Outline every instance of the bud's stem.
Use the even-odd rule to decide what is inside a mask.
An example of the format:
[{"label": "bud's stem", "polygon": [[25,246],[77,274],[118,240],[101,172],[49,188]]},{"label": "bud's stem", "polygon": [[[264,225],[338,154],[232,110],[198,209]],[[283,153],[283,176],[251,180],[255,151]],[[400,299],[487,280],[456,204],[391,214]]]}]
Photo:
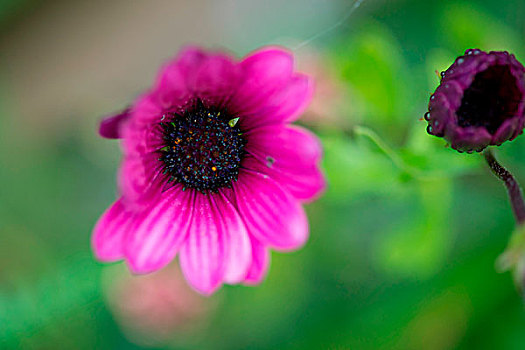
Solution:
[{"label": "bud's stem", "polygon": [[511,204],[514,215],[518,224],[520,225],[525,223],[525,203],[523,199],[523,194],[521,189],[518,183],[510,172],[498,163],[490,149],[486,149],[484,153],[485,158],[492,171],[497,177],[503,181],[507,189],[508,194]]}]

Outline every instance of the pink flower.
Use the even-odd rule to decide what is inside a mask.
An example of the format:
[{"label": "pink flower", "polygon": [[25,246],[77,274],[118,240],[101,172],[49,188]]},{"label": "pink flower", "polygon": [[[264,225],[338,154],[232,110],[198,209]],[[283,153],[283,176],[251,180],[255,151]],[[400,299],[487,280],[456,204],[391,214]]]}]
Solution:
[{"label": "pink flower", "polygon": [[114,269],[107,270],[104,276],[104,292],[109,308],[126,336],[133,342],[142,345],[161,345],[167,343],[174,338],[180,339],[185,335],[193,335],[205,326],[209,317],[217,307],[217,299],[208,299],[196,293],[187,286],[179,269],[171,263],[166,268],[151,274],[139,276],[133,276],[118,266]]},{"label": "pink flower", "polygon": [[182,271],[193,288],[204,294],[211,294],[224,283],[258,284],[265,277],[269,262],[269,249],[288,251],[301,247],[308,238],[308,223],[301,204],[318,196],[326,185],[319,167],[322,152],[319,140],[307,130],[289,124],[298,118],[312,97],[312,82],[309,77],[294,72],[293,57],[289,52],[276,48],[263,48],[238,62],[224,53],[210,53],[191,47],[182,51],[177,58],[163,67],[152,88],[136,100],[128,110],[102,121],[99,133],[105,137],[123,139],[124,157],[119,176],[120,197],[102,216],[94,229],[93,246],[98,259],[107,262],[125,259],[134,273],[148,273],[162,268],[178,255]]}]

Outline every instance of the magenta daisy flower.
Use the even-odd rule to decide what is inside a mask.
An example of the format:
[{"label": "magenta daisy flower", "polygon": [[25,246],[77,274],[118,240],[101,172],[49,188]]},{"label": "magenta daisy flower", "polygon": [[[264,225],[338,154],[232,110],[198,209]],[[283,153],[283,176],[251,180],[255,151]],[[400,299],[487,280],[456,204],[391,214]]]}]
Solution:
[{"label": "magenta daisy flower", "polygon": [[469,49],[461,56],[445,71],[441,73],[442,77],[441,83],[430,99],[428,110],[424,119],[428,121],[427,132],[433,135],[445,138],[455,150],[470,152],[475,151],[479,152],[490,145],[499,145],[508,140],[512,140],[517,136],[522,133],[525,122],[525,69],[522,64],[518,62],[514,56],[505,51],[501,52],[496,51],[486,52],[476,49]]},{"label": "magenta daisy flower", "polygon": [[200,293],[211,294],[224,283],[257,284],[265,277],[269,262],[269,249],[285,251],[300,248],[308,238],[308,225],[302,203],[318,196],[325,187],[325,181],[319,167],[322,152],[319,140],[307,130],[289,124],[298,118],[312,97],[312,82],[309,77],[294,72],[293,57],[289,52],[276,48],[264,48],[238,61],[223,53],[209,53],[193,47],[182,51],[178,57],[163,67],[152,88],[137,99],[130,108],[119,114],[106,119],[100,124],[100,135],[110,138],[122,138],[124,158],[119,175],[120,198],[105,212],[96,225],[92,239],[95,255],[102,261],[125,260],[134,273],[148,273],[162,268],[177,256],[186,279]]}]

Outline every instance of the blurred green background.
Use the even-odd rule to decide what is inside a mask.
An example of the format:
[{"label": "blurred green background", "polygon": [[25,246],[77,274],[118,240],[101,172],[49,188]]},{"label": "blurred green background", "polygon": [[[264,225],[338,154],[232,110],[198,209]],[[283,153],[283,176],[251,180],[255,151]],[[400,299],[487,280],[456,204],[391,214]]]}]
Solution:
[{"label": "blurred green background", "polygon": [[[508,50],[525,61],[525,4],[522,0],[438,1],[402,0],[366,0],[347,19],[316,40],[307,40],[337,23],[352,7],[353,1],[294,0],[238,1],[72,1],[0,0],[0,349],[525,349],[525,314],[522,300],[509,273],[497,273],[493,264],[505,248],[514,225],[504,189],[486,168],[479,155],[461,155],[445,146],[445,141],[426,135],[423,117],[429,96],[439,82],[435,72],[447,68],[465,49]],[[174,266],[151,276],[131,278],[122,265],[105,266],[95,261],[90,250],[90,234],[95,221],[116,197],[115,177],[120,157],[119,142],[100,139],[95,131],[100,118],[125,106],[151,82],[158,67],[187,43],[226,48],[241,56],[264,44],[282,44],[294,49],[300,69],[317,77],[317,96],[301,122],[321,136],[325,149],[324,169],[329,180],[328,192],[317,202],[307,205],[311,226],[311,239],[304,249],[290,254],[272,253],[272,265],[266,281],[257,287],[227,286],[210,298],[203,298],[188,289]],[[525,185],[525,140],[523,136],[499,148],[498,157]]]}]

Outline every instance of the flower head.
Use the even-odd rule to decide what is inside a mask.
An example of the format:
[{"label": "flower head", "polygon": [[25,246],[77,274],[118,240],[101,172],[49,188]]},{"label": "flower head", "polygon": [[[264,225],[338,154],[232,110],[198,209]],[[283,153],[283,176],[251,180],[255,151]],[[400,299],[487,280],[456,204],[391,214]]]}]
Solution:
[{"label": "flower head", "polygon": [[99,133],[103,136],[123,139],[123,160],[119,176],[120,197],[102,216],[94,229],[93,245],[96,256],[105,262],[125,259],[134,273],[145,273],[161,269],[178,255],[184,276],[195,289],[209,295],[224,283],[259,283],[265,276],[269,262],[268,249],[285,250],[296,249],[304,244],[308,235],[308,223],[301,204],[318,196],[326,184],[319,168],[321,149],[318,139],[307,130],[288,124],[298,118],[312,97],[312,83],[309,77],[294,72],[292,54],[277,48],[264,48],[238,61],[223,53],[209,53],[196,48],[186,48],[172,61],[162,68],[152,88],[136,100],[129,109],[102,122]]},{"label": "flower head", "polygon": [[525,68],[516,59],[513,55],[506,52],[484,52],[477,49],[469,49],[461,56],[445,71],[441,73],[442,78],[440,84],[430,99],[428,111],[424,117],[428,122],[427,133],[444,138],[450,143],[451,147],[461,152],[481,151],[489,145],[499,145],[506,141],[511,140],[523,132],[525,120]]}]

